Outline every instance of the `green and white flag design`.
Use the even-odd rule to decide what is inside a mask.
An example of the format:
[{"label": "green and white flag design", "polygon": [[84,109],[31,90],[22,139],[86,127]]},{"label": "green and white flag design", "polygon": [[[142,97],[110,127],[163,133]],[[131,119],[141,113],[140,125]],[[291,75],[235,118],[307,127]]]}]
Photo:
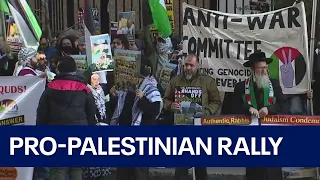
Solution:
[{"label": "green and white flag design", "polygon": [[17,25],[25,47],[30,47],[36,49],[38,48],[40,39],[42,35],[42,31],[31,9],[26,1],[27,0],[7,0],[7,4],[9,8],[10,12],[10,13],[14,19],[14,20]]},{"label": "green and white flag design", "polygon": [[163,38],[165,38],[169,37],[172,33],[171,24],[168,16],[166,7],[165,2],[164,0],[149,0],[149,5],[152,15],[154,25]]}]

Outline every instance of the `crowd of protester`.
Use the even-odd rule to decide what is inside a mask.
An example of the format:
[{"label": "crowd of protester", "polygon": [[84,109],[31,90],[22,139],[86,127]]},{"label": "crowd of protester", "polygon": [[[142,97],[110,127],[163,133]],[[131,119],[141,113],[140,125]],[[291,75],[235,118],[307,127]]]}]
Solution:
[{"label": "crowd of protester", "polygon": [[[302,95],[283,95],[279,82],[268,78],[268,64],[272,61],[262,52],[257,52],[252,54],[243,66],[251,68],[253,76],[248,80],[248,84],[242,82],[237,84],[233,93],[225,93],[222,99],[213,78],[199,73],[200,61],[196,55],[192,55],[182,58],[182,40],[178,37],[161,38],[152,36],[146,31],[136,35],[136,41],[129,41],[125,35],[118,35],[113,37],[111,42],[112,52],[116,49],[121,49],[142,51],[141,76],[138,91],[118,91],[114,85],[114,76],[112,72],[106,73],[107,83],[103,84],[99,83],[99,74],[94,73],[90,68],[83,74],[78,72],[75,61],[70,55],[86,54],[86,45],[84,37],[66,36],[60,39],[56,46],[51,45],[45,36],[41,37],[40,46],[37,51],[31,48],[22,48],[16,56],[11,55],[9,47],[2,42],[0,48],[0,76],[38,76],[42,78],[47,78],[46,70],[56,73],[55,79],[47,83],[46,88],[41,97],[37,111],[37,125],[96,125],[99,121],[109,125],[173,125],[173,114],[181,106],[174,101],[174,90],[176,86],[201,86],[203,90],[203,111],[202,115],[207,116],[220,114],[245,114],[263,117],[269,114],[284,114],[307,115],[307,100],[313,98],[315,104],[314,115],[319,115],[320,92],[317,88]],[[76,168],[58,168],[50,168],[50,174],[42,168],[35,169],[38,175],[44,172],[43,176],[47,175],[50,180],[63,180],[67,175],[72,179],[95,179],[110,175],[110,170],[106,167]],[[156,75],[159,63],[170,62],[179,65],[171,72],[171,79],[167,88],[163,89],[157,82]],[[117,168],[117,180],[128,180],[133,177],[140,180],[148,179],[149,168],[122,168]],[[282,176],[280,168],[247,168],[247,180],[255,180],[260,178],[262,174],[270,174],[269,179],[278,180]],[[175,179],[187,179],[189,167],[184,168],[176,168]],[[206,168],[199,168],[196,169],[197,179],[206,179],[207,175]],[[269,99],[275,99],[265,103],[262,89],[270,89],[275,94],[269,95]],[[320,60],[320,43],[318,43],[315,55],[315,62]],[[252,88],[255,93],[255,98],[245,91],[246,87]],[[315,85],[319,84],[319,71],[315,71]],[[244,97],[250,97],[250,100],[244,101]]]}]

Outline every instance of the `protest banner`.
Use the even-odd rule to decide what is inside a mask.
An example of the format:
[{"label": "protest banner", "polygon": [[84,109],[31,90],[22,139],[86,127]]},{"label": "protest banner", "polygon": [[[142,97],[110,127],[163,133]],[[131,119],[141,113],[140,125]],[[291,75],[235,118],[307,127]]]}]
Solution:
[{"label": "protest banner", "polygon": [[111,40],[109,34],[104,34],[100,35],[92,36],[90,38],[92,57],[92,64],[94,64],[96,65],[95,70],[99,71],[102,70],[108,70],[112,71],[114,67],[113,62],[111,49],[110,42]]},{"label": "protest banner", "polygon": [[135,12],[133,11],[129,11],[131,12],[122,12],[118,13],[118,18],[119,22],[118,26],[118,30],[117,34],[123,34],[127,35],[129,41],[135,40]]},{"label": "protest banner", "polygon": [[114,53],[115,62],[115,66],[114,70],[115,74],[115,85],[117,90],[128,90],[128,89],[132,90],[136,90],[137,86],[139,82],[140,74],[141,55],[141,51],[136,51],[126,50],[116,49]]},{"label": "protest banner", "polygon": [[9,125],[36,125],[36,111],[39,101],[41,95],[44,90],[46,80],[38,77],[13,77],[4,76],[0,78],[0,94],[1,92],[0,101],[0,126]]},{"label": "protest banner", "polygon": [[279,80],[284,93],[287,94],[297,94],[306,92],[310,81],[310,73],[308,51],[307,29],[305,11],[303,1],[293,6],[270,12],[259,14],[242,15],[236,14],[230,14],[213,11],[197,7],[183,3],[183,25],[184,53],[199,55],[201,62],[201,67],[200,71],[215,78],[219,91],[232,92],[236,83],[244,80],[251,75],[250,70],[243,67],[243,63],[247,60],[250,54],[256,51],[261,51],[265,52],[267,57],[274,60],[269,66],[269,73],[271,78]]},{"label": "protest banner", "polygon": [[[36,109],[37,109],[40,97],[45,88],[46,80],[38,77],[15,77],[0,77],[0,126],[17,125],[36,125]],[[32,180],[33,174],[33,167],[2,167],[0,170],[0,179]]]}]

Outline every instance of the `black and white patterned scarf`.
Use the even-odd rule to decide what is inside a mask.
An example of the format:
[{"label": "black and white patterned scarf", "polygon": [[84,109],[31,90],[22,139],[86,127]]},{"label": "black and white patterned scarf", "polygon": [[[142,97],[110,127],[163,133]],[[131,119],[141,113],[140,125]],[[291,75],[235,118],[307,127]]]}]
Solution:
[{"label": "black and white patterned scarf", "polygon": [[[157,82],[155,78],[151,76],[152,77],[146,77],[143,81],[139,87],[139,88],[143,93],[146,98],[151,102],[160,102],[160,106],[159,113],[157,116],[159,116],[163,106],[161,95],[157,88]],[[110,123],[112,125],[118,125],[119,123],[119,117],[123,109],[125,99],[127,92],[122,91],[118,91],[120,92],[117,92],[118,99],[118,103]],[[137,104],[140,98],[136,97],[132,108],[132,126],[139,126],[141,123],[143,112],[143,111],[138,108]]]},{"label": "black and white patterned scarf", "polygon": [[92,87],[94,86],[88,85],[87,85],[91,91],[95,100],[95,104],[99,112],[101,119],[102,120],[106,119],[106,111],[105,102],[106,98],[104,94],[104,92],[101,86],[100,85],[96,88]]}]

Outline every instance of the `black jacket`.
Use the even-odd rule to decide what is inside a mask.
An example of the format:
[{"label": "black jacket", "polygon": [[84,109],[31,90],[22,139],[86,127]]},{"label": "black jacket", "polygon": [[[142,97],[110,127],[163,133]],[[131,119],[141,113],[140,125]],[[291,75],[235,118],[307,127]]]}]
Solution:
[{"label": "black jacket", "polygon": [[[286,95],[285,97],[283,93],[279,82],[280,81],[271,79],[272,87],[273,85],[274,94],[276,99],[276,103],[267,107],[270,115],[283,114],[288,114],[289,112],[288,102],[286,100]],[[243,96],[245,93],[245,82],[243,81],[238,83],[237,83],[234,90],[234,94],[232,96],[233,100],[232,101],[232,110],[233,114],[241,114],[250,115],[249,110],[251,106],[243,100]],[[257,101],[258,107],[257,111],[258,109],[259,111],[262,107],[261,103],[262,104],[264,104],[260,101],[259,103],[260,96],[263,100],[263,95],[262,91],[259,95],[259,93],[255,93]]]},{"label": "black jacket", "polygon": [[[138,102],[137,106],[143,112],[141,121],[141,125],[155,125],[156,123],[156,117],[160,112],[159,113],[160,107],[160,102],[150,102],[146,97],[142,97]],[[123,109],[119,117],[119,125],[131,125],[132,121],[132,108],[135,98],[136,97],[135,92],[129,91],[126,96]],[[118,98],[116,97],[112,97],[111,100],[111,107],[113,113],[115,109],[117,104]]]},{"label": "black jacket", "polygon": [[92,125],[96,124],[94,116],[96,112],[96,108],[93,96],[89,88],[83,83],[84,79],[75,75],[57,75],[53,81],[48,84],[48,88],[44,91],[40,99],[39,104],[37,111],[37,125]]}]

